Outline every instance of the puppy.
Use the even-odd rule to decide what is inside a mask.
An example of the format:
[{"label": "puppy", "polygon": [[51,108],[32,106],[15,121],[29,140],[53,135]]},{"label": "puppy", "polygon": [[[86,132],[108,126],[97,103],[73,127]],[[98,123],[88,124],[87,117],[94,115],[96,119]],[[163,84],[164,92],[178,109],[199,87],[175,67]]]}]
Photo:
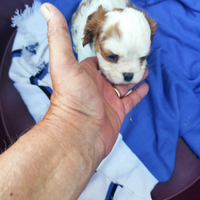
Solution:
[{"label": "puppy", "polygon": [[156,22],[147,16],[144,11],[138,9],[128,0],[82,0],[78,9],[74,14],[72,18],[72,37],[78,57],[78,61],[80,62],[88,57],[97,56],[99,67],[101,71],[111,83],[116,84],[138,83],[142,80],[146,65],[146,58],[150,51],[151,44],[157,28]]}]

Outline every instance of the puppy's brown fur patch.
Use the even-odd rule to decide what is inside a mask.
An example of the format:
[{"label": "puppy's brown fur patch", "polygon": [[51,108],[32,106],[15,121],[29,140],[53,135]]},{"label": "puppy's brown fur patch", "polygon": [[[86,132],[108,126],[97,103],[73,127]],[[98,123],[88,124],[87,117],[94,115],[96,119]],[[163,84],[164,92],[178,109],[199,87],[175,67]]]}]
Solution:
[{"label": "puppy's brown fur patch", "polygon": [[102,27],[104,22],[106,18],[105,14],[107,13],[103,8],[102,6],[99,6],[98,10],[90,15],[88,17],[84,32],[83,45],[84,46],[88,44],[92,44],[92,42],[98,38],[102,31],[101,28]]},{"label": "puppy's brown fur patch", "polygon": [[120,38],[121,38],[122,33],[121,32],[119,28],[119,22],[116,22],[116,23],[109,27],[106,31],[104,37],[103,35],[102,42],[103,42],[114,35]]},{"label": "puppy's brown fur patch", "polygon": [[[84,34],[83,46],[88,45],[86,44],[91,44],[95,41],[94,46],[96,52],[100,52],[103,58],[108,61],[111,62],[113,62],[108,59],[108,55],[109,56],[113,55],[113,52],[103,48],[103,43],[109,38],[114,36],[112,35],[115,35],[120,38],[122,34],[119,28],[119,23],[116,23],[109,27],[106,31],[103,37],[100,42],[100,40],[99,35],[102,34],[102,29],[101,29],[106,19],[106,15],[107,11],[104,10],[102,6],[99,6],[98,10],[90,15],[89,17],[88,15],[87,23],[85,27]],[[122,9],[113,9],[117,11],[122,11]]]},{"label": "puppy's brown fur patch", "polygon": [[99,47],[99,49],[101,54],[104,59],[110,62],[112,62],[112,61],[108,59],[108,56],[114,55],[114,53],[107,49],[103,48],[103,45],[105,41],[112,37],[113,37],[113,35],[117,36],[117,37],[121,38],[122,34],[119,28],[119,24],[117,21],[116,23],[109,27],[107,30],[99,43],[95,45],[95,49],[97,52]]},{"label": "puppy's brown fur patch", "polygon": [[109,62],[113,63],[113,61],[112,61],[107,57],[110,56],[114,55],[114,53],[113,52],[109,50],[104,48],[102,44],[102,42],[99,46],[99,49],[101,54],[103,58]]}]

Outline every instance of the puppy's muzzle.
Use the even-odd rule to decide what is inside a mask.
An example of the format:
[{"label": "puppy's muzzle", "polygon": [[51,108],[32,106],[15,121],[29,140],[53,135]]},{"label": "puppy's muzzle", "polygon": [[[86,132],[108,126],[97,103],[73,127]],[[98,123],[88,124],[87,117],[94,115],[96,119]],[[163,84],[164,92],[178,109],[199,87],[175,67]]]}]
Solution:
[{"label": "puppy's muzzle", "polygon": [[134,75],[134,73],[123,73],[124,80],[127,82],[129,82],[133,79]]}]

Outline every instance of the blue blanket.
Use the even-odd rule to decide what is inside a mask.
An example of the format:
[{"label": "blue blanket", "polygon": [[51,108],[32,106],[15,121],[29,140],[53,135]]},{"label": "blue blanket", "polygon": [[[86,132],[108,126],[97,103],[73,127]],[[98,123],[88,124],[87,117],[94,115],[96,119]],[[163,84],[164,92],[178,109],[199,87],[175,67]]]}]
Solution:
[{"label": "blue blanket", "polygon": [[[182,137],[187,143],[197,156],[200,156],[200,1],[194,0],[173,0],[169,1],[163,0],[131,0],[135,5],[147,11],[150,17],[156,20],[159,28],[154,39],[151,52],[148,58],[149,75],[146,81],[150,85],[150,90],[148,94],[129,114],[126,118],[121,130],[122,135],[125,142],[129,147],[139,158],[157,179],[162,182],[167,181],[170,177],[174,168],[176,148],[178,138]],[[78,7],[80,0],[40,0],[42,3],[49,2],[59,8],[66,18],[71,28],[71,17]]]}]

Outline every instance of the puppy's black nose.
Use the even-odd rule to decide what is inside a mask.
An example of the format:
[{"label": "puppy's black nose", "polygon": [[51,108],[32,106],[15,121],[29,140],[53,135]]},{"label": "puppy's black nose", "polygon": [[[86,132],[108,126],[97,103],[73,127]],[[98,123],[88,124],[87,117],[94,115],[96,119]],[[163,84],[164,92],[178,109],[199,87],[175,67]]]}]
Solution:
[{"label": "puppy's black nose", "polygon": [[129,82],[133,79],[134,73],[123,73],[124,79],[126,82]]}]

